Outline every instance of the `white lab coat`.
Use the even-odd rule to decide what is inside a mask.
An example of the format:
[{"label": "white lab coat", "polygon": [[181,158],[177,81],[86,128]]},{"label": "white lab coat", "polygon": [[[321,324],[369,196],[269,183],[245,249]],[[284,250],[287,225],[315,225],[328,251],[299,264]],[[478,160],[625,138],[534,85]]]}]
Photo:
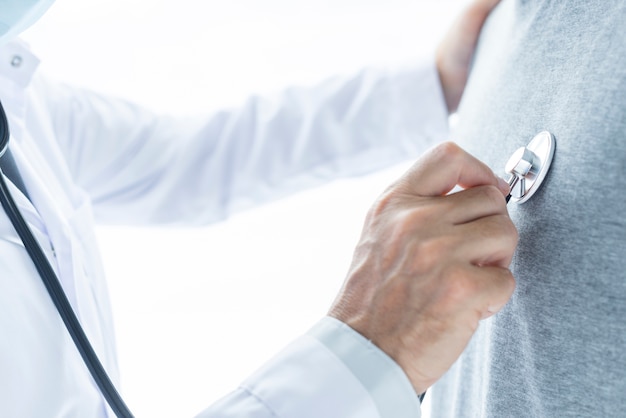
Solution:
[{"label": "white lab coat", "polygon": [[[139,224],[204,224],[226,218],[231,212],[336,178],[364,173],[413,157],[447,134],[447,116],[434,66],[430,60],[415,68],[393,72],[366,70],[351,78],[331,80],[312,89],[289,89],[274,100],[251,99],[240,108],[188,120],[160,117],[129,103],[47,81],[36,72],[38,60],[23,44],[15,42],[0,47],[0,98],[7,112],[11,133],[10,147],[29,193],[31,201],[9,182],[18,205],[43,247],[95,349],[114,382],[118,382],[114,335],[106,284],[94,234],[94,222]],[[331,318],[323,318],[316,327],[290,345],[231,394],[200,414],[204,417],[360,417],[418,417],[420,405],[403,371],[385,354],[347,326]],[[10,221],[2,211],[0,223],[0,417],[113,417],[90,377]]]}]

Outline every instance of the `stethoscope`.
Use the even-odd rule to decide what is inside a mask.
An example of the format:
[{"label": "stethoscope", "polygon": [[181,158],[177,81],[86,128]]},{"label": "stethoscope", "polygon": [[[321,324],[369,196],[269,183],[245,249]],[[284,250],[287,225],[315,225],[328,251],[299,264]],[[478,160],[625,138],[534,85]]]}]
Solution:
[{"label": "stethoscope", "polygon": [[511,175],[508,181],[510,190],[506,199],[507,204],[511,198],[514,202],[523,203],[529,200],[536,192],[543,182],[550,168],[554,155],[556,147],[556,141],[554,135],[547,131],[542,131],[534,137],[526,147],[522,147],[515,151],[508,161],[505,167],[506,172]]},{"label": "stethoscope", "polygon": [[[59,280],[44,253],[21,214],[14,200],[4,179],[4,174],[0,167],[0,202],[22,241],[70,335],[90,373],[103,396],[118,418],[132,418],[133,416],[116,389],[97,356],[68,300]],[[0,104],[0,159],[7,152],[10,135],[7,118],[1,103]]]},{"label": "stethoscope", "polygon": [[[0,202],[22,241],[83,360],[103,396],[118,418],[132,418],[133,416],[116,389],[97,356],[67,298],[58,278],[44,253],[21,214],[4,179],[4,174],[0,166]],[[517,150],[506,164],[506,171],[512,175],[509,180],[510,192],[506,199],[507,203],[511,200],[518,203],[526,202],[540,187],[548,172],[553,158],[556,144],[554,136],[550,132],[544,131],[535,136],[528,145]],[[7,151],[10,136],[7,117],[0,102],[0,159]],[[424,398],[422,393],[420,400]]]}]

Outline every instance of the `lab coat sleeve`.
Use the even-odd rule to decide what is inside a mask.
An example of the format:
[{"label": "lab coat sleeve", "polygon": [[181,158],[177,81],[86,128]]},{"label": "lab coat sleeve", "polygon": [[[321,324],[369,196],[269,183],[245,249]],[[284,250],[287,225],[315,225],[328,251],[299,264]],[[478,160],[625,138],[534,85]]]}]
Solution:
[{"label": "lab coat sleeve", "polygon": [[325,317],[304,336],[295,341],[248,379],[236,390],[201,413],[197,418],[320,418],[420,418],[420,403],[406,375],[394,361],[369,341],[346,325],[333,318]]},{"label": "lab coat sleeve", "polygon": [[96,218],[99,222],[142,224],[169,223],[204,224],[225,218],[232,213],[335,178],[364,174],[417,156],[424,150],[447,136],[447,112],[434,62],[430,58],[415,67],[391,70],[366,69],[351,77],[337,77],[310,88],[290,88],[273,98],[252,97],[240,107],[197,118],[176,118],[157,115],[125,101],[107,98],[93,92],[48,82],[42,77],[37,78],[33,91],[35,106],[31,119],[38,123],[45,114],[49,115],[62,154],[74,179],[92,198]]}]

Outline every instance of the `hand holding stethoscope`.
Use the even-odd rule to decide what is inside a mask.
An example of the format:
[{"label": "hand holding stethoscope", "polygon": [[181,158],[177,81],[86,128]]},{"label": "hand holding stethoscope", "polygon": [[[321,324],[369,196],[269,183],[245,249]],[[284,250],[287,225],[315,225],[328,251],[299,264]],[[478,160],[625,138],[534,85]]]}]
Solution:
[{"label": "hand holding stethoscope", "polygon": [[[92,347],[68,301],[58,279],[45,256],[20,213],[3,178],[3,172],[0,168],[0,202],[22,240],[40,275],[55,305],[90,372],[108,403],[118,417],[132,417],[131,413],[113,385]],[[506,198],[507,202],[511,199],[519,203],[525,202],[537,191],[549,170],[555,149],[555,140],[553,135],[545,131],[535,136],[527,147],[520,148],[512,156],[506,165],[506,171],[512,174],[508,182],[510,190]],[[7,151],[9,132],[6,116],[0,103],[0,157]]]}]

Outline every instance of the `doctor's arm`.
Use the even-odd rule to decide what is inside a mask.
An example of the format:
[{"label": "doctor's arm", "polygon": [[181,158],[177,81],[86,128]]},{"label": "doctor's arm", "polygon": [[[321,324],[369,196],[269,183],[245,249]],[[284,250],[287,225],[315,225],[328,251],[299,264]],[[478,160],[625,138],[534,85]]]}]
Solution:
[{"label": "doctor's arm", "polygon": [[109,223],[147,224],[172,223],[203,224],[223,219],[232,213],[340,177],[364,174],[417,155],[447,135],[447,115],[434,62],[426,61],[414,68],[396,71],[367,69],[351,77],[331,79],[312,88],[289,88],[275,98],[252,97],[240,107],[221,111],[205,117],[183,119],[160,116],[127,102],[106,98],[94,93],[39,80],[37,93],[46,98],[62,153],[75,180],[91,196],[97,221]]},{"label": "doctor's arm", "polygon": [[[407,418],[420,416],[418,396],[440,378],[459,357],[481,320],[498,312],[508,300],[514,290],[514,280],[508,268],[517,243],[517,232],[508,215],[504,197],[508,192],[508,185],[483,164],[452,143],[445,143],[428,152],[401,178],[384,192],[369,212],[343,288],[330,309],[328,316],[242,384],[237,390],[202,413],[203,418],[258,417],[301,418],[326,417],[358,417]],[[449,194],[457,184],[464,191]]]},{"label": "doctor's arm", "polygon": [[447,108],[454,109],[464,88],[470,59],[482,22],[490,9],[485,6],[486,0],[478,0],[469,7],[438,49],[436,64],[427,59],[410,68],[392,71],[367,69],[351,77],[336,78],[311,88],[291,88],[272,99],[253,97],[240,107],[215,113],[210,116],[184,119],[161,116],[129,103],[101,96],[92,92],[38,80],[32,94],[48,103],[40,112],[52,115],[52,125],[69,169],[77,183],[92,197],[97,221],[111,223],[179,223],[202,224],[222,219],[235,211],[278,198],[295,191],[318,185],[330,179],[367,173],[419,155],[430,146],[447,136]]}]

